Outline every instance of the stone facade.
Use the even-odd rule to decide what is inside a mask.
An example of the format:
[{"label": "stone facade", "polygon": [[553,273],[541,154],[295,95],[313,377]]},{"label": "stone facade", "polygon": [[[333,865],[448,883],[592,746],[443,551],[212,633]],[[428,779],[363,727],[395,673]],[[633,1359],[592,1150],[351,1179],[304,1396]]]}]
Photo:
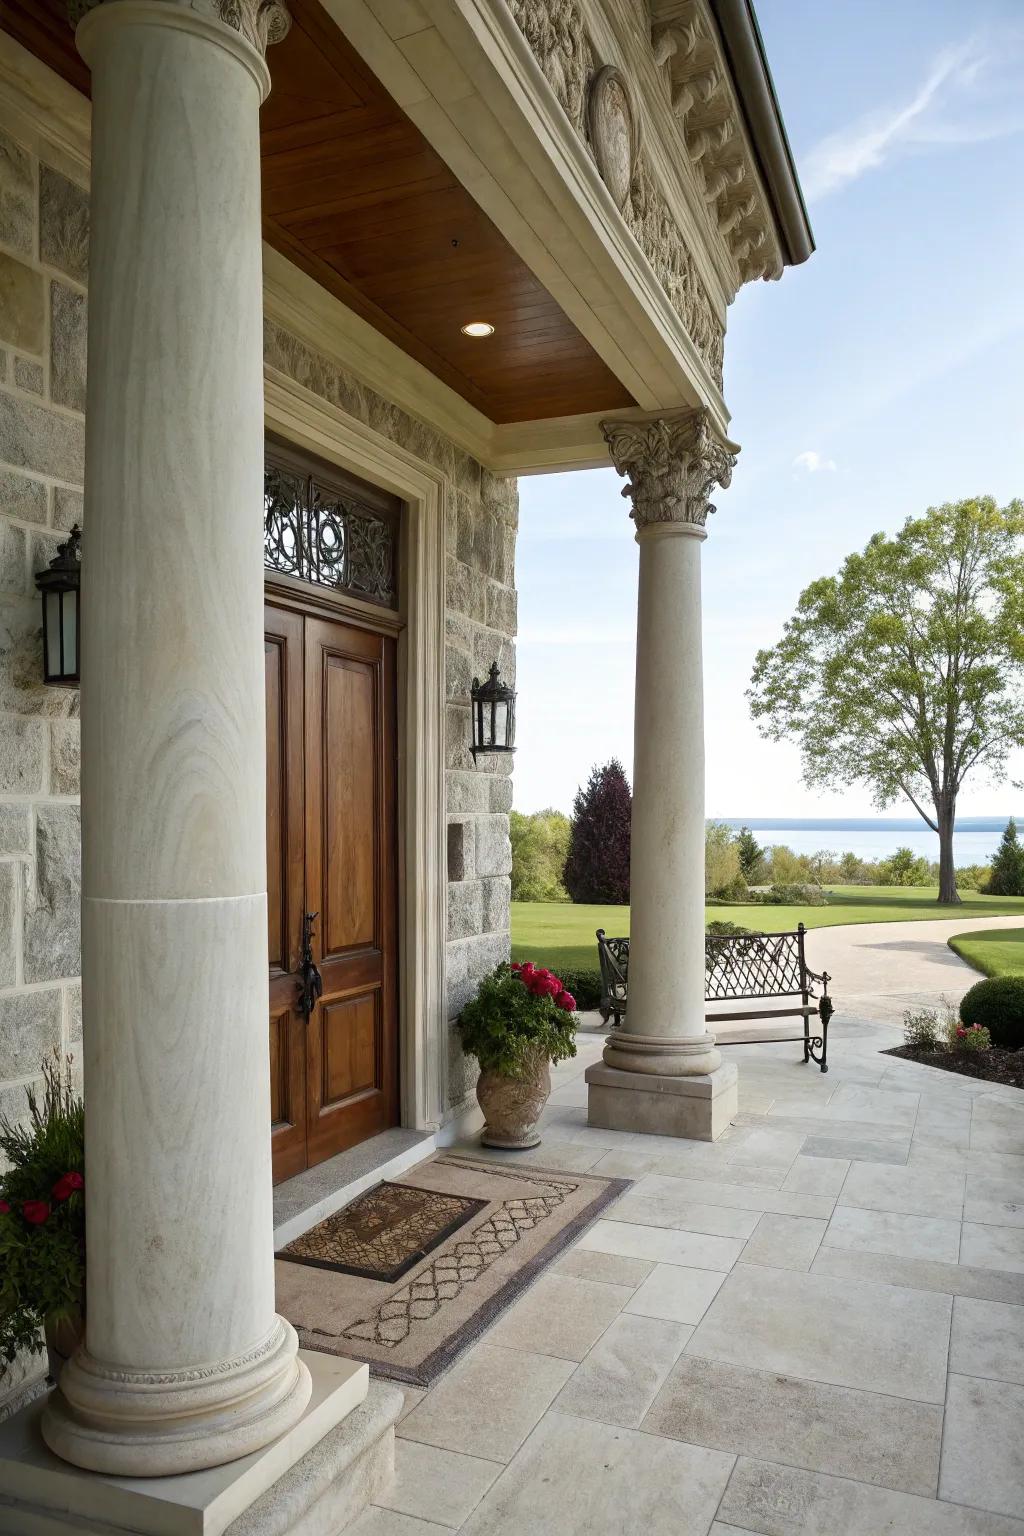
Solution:
[{"label": "stone facade", "polygon": [[[80,880],[78,692],[42,686],[40,605],[32,574],[47,563],[72,522],[82,522],[88,192],[71,174],[4,133],[0,125],[0,1110],[20,1114],[44,1055],[54,1049],[74,1055],[80,1038],[79,931]],[[506,763],[471,758],[469,692],[473,675],[485,676],[493,659],[514,683],[516,614],[514,558],[518,508],[516,481],[494,477],[449,441],[362,385],[333,362],[268,321],[265,330],[266,361],[442,472],[446,482],[446,773],[449,844],[447,1011],[449,1110],[454,1116],[471,1097],[476,1063],[464,1061],[450,1023],[484,973],[508,955],[511,852],[508,831],[511,785]]]},{"label": "stone facade", "polygon": [[52,558],[65,530],[82,515],[86,293],[83,285],[88,224],[88,192],[73,178],[0,130],[0,1110],[18,1120],[26,1114],[25,1086],[38,1081],[42,1059],[53,1051],[77,1054],[80,1035],[80,870],[78,693],[42,685],[40,604],[32,576]]},{"label": "stone facade", "polygon": [[512,801],[511,765],[497,758],[472,759],[469,693],[474,676],[484,677],[495,659],[505,680],[514,684],[517,612],[514,567],[519,495],[516,480],[496,477],[447,439],[366,387],[329,358],[269,321],[265,325],[265,361],[272,366],[443,473],[445,479],[446,617],[446,788],[448,831],[448,939],[446,950],[448,1033],[448,1108],[453,1117],[471,1101],[477,1072],[475,1060],[465,1058],[451,1023],[485,974],[509,954],[511,848],[508,815]]}]

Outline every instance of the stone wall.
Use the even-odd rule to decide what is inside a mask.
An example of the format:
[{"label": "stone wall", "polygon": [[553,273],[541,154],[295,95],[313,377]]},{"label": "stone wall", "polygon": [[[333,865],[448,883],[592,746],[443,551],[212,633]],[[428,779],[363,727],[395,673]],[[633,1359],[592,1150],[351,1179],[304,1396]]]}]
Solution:
[{"label": "stone wall", "polygon": [[496,758],[472,759],[469,693],[473,676],[486,677],[492,660],[497,660],[504,679],[514,684],[517,615],[514,566],[519,494],[515,480],[496,477],[443,436],[370,390],[326,356],[269,321],[265,325],[265,358],[267,363],[442,472],[446,480],[446,723],[446,783],[448,834],[448,940],[446,950],[448,1034],[448,1108],[454,1116],[472,1095],[477,1070],[475,1060],[464,1058],[451,1022],[475,990],[481,977],[509,954],[511,848],[508,815],[512,800],[511,765]]},{"label": "stone wall", "polygon": [[87,195],[82,186],[27,145],[0,131],[0,1110],[20,1120],[26,1109],[25,1086],[38,1080],[41,1060],[52,1051],[75,1054],[80,1037],[79,936],[80,865],[78,693],[42,685],[41,609],[32,574],[46,565],[73,522],[81,520],[84,445]]}]

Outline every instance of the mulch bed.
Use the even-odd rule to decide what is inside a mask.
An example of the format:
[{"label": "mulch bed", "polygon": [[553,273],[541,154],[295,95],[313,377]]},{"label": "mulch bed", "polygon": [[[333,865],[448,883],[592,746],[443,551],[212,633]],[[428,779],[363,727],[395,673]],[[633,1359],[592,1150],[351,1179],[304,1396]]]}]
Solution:
[{"label": "mulch bed", "polygon": [[917,1062],[950,1072],[1000,1084],[1024,1089],[1024,1050],[1013,1051],[994,1047],[987,1051],[974,1053],[956,1053],[945,1050],[928,1050],[904,1045],[887,1049],[881,1053]]}]

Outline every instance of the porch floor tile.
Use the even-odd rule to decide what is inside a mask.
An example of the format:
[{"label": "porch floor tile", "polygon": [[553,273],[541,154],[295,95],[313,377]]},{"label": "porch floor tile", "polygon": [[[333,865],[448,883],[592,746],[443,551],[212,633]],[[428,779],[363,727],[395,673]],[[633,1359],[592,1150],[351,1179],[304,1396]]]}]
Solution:
[{"label": "porch floor tile", "polygon": [[[632,1178],[635,1184],[398,1424],[400,1488],[353,1527],[353,1536],[616,1536],[880,1536],[1024,1536],[1024,1096],[878,1054],[901,1037],[891,1024],[835,1018],[830,1033],[830,1072],[824,1079],[774,1045],[730,1047],[741,1073],[744,1106],[729,1134],[713,1145],[590,1129],[582,1102],[549,1105],[532,1164]],[[585,1030],[560,1097],[579,1098],[578,1078],[601,1053],[603,1033]]]}]

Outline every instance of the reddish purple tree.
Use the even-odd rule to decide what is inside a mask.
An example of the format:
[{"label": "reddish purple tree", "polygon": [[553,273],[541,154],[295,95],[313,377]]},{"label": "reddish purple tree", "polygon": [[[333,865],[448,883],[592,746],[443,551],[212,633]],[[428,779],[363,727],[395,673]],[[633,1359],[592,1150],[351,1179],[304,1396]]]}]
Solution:
[{"label": "reddish purple tree", "polygon": [[630,897],[630,850],[631,790],[620,761],[612,759],[605,765],[592,770],[586,787],[578,790],[574,801],[569,848],[564,874],[564,883],[573,903],[628,904]]}]

